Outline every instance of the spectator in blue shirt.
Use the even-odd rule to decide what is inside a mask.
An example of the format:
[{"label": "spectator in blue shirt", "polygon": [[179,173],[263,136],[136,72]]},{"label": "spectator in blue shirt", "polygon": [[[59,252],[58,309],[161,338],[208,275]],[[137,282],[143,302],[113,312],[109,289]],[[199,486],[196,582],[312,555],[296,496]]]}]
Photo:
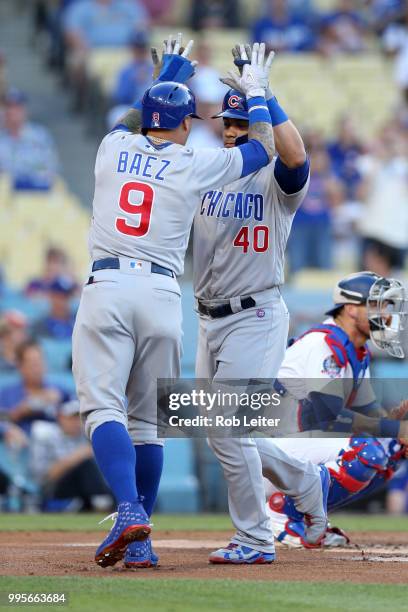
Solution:
[{"label": "spectator in blue shirt", "polygon": [[305,268],[331,269],[332,265],[333,239],[332,234],[332,218],[331,209],[343,201],[343,191],[341,185],[334,176],[330,166],[330,161],[326,148],[322,146],[311,151],[310,157],[311,167],[311,175],[309,189],[304,201],[295,216],[290,236],[288,242],[288,252],[291,272],[295,273]]},{"label": "spectator in blue shirt", "polygon": [[113,95],[113,100],[116,105],[132,105],[135,101],[140,99],[145,91],[152,83],[153,66],[151,60],[149,47],[150,43],[149,36],[143,30],[132,34],[130,41],[130,46],[133,58],[130,63],[125,66],[119,74],[116,86]]},{"label": "spectator in blue shirt", "polygon": [[45,127],[27,121],[26,97],[24,93],[14,88],[8,91],[4,98],[4,116],[3,127],[0,131],[0,173],[4,172],[10,176],[15,189],[42,190],[47,190],[51,188],[56,177],[59,165],[57,154],[52,137]]},{"label": "spectator in blue shirt", "polygon": [[33,329],[33,335],[37,338],[52,338],[58,340],[69,340],[72,336],[73,329],[75,318],[71,310],[71,305],[70,300],[75,291],[76,286],[69,277],[56,277],[50,284],[48,288],[48,296],[50,304],[50,311],[45,317],[34,324]]},{"label": "spectator in blue shirt", "polygon": [[39,345],[34,341],[30,340],[22,344],[17,351],[17,361],[21,380],[16,384],[3,388],[0,392],[0,411],[13,423],[19,425],[28,435],[31,430],[32,423],[37,420],[43,420],[54,421],[57,408],[60,404],[69,399],[69,394],[65,391],[50,384],[46,380],[44,359]]},{"label": "spectator in blue shirt", "polygon": [[66,62],[68,79],[73,89],[75,99],[74,110],[80,110],[84,107],[87,89],[87,66],[89,50],[99,47],[108,47],[117,48],[126,46],[133,32],[146,27],[148,19],[145,8],[136,0],[82,0],[69,6],[64,15],[64,29],[67,52]]},{"label": "spectator in blue shirt", "polygon": [[337,138],[328,144],[328,150],[331,161],[332,168],[337,177],[342,181],[345,191],[346,198],[354,201],[357,197],[357,190],[362,178],[359,169],[359,159],[365,152],[364,148],[352,119],[346,116],[340,122]]},{"label": "spectator in blue shirt", "polygon": [[48,248],[45,254],[43,271],[41,275],[30,280],[24,290],[25,294],[32,298],[40,298],[47,297],[50,284],[58,277],[64,276],[65,277],[70,276],[70,263],[67,254],[63,249],[54,246]]},{"label": "spectator in blue shirt", "polygon": [[371,0],[369,9],[370,21],[378,34],[382,34],[385,29],[389,24],[397,22],[403,16],[406,6],[406,0]]},{"label": "spectator in blue shirt", "polygon": [[268,9],[266,14],[260,19],[254,23],[251,36],[254,41],[264,41],[269,50],[274,50],[278,52],[296,52],[313,50],[316,43],[313,31],[309,24],[295,15],[292,11],[285,0],[268,0]]},{"label": "spectator in blue shirt", "polygon": [[366,46],[364,37],[367,27],[362,15],[357,11],[353,0],[338,0],[337,5],[333,10],[322,17],[320,24],[319,50],[326,56],[331,56],[340,53],[357,53],[363,51]]},{"label": "spectator in blue shirt", "polygon": [[143,6],[136,0],[82,0],[71,5],[65,13],[64,24],[68,44],[75,48],[88,49],[98,47],[118,47],[125,46],[128,42],[131,34],[134,30],[143,28],[147,21],[147,15]]}]

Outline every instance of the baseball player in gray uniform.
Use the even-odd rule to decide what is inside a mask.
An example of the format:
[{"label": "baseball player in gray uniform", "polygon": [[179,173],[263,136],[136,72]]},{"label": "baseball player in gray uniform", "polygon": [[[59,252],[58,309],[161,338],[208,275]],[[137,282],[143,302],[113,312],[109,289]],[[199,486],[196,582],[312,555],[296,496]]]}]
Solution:
[{"label": "baseball player in gray uniform", "polygon": [[[283,283],[284,253],[293,218],[307,191],[309,179],[309,164],[301,137],[269,89],[268,78],[265,74],[267,98],[278,156],[256,173],[224,186],[204,192],[194,223],[194,285],[199,315],[199,336],[195,376],[201,379],[266,379],[275,377],[284,356],[288,332],[289,314],[280,292]],[[313,516],[306,540],[309,544],[318,543],[326,524],[322,504],[327,482],[326,469],[288,457],[284,451],[262,439],[233,439],[210,437],[209,444],[222,464],[227,483],[230,515],[237,532],[229,545],[210,554],[210,563],[270,563],[274,558],[274,543],[270,522],[265,509],[262,471],[280,490],[293,492],[298,510]],[[250,114],[236,74],[230,73],[223,81],[231,87],[224,99],[222,111],[218,116],[224,120],[224,144],[230,151],[236,146],[238,138],[247,137]],[[242,47],[233,50],[237,65],[244,66],[250,52]]]},{"label": "baseball player in gray uniform", "polygon": [[[134,133],[140,130],[140,112],[134,108],[101,142],[95,164],[95,189],[89,246],[92,263],[90,277],[83,290],[73,336],[73,369],[85,431],[91,440],[96,460],[119,505],[116,520],[109,534],[96,551],[95,561],[102,567],[112,565],[122,558],[130,542],[146,540],[150,533],[149,517],[139,495],[136,479],[137,461],[134,443],[158,444],[156,429],[157,397],[157,378],[178,378],[180,370],[181,330],[180,290],[176,277],[183,273],[183,262],[193,219],[202,193],[239,179],[267,165],[274,156],[273,132],[262,85],[264,74],[269,72],[272,57],[264,58],[265,48],[254,47],[251,64],[244,67],[240,84],[247,98],[249,117],[249,141],[238,148],[196,151],[185,146],[195,114],[195,101],[192,92],[184,85],[168,81],[155,83],[143,96],[141,118],[142,134]],[[148,481],[152,467],[146,457],[141,469]],[[179,48],[177,42],[172,52],[177,60]]]}]

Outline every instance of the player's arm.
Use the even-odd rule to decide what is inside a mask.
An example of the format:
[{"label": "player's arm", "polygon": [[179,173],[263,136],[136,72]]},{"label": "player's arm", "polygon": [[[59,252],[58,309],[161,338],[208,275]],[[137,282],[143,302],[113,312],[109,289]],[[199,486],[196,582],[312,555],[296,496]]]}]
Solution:
[{"label": "player's arm", "polygon": [[118,122],[113,129],[113,131],[120,129],[128,131],[137,134],[141,132],[142,117],[141,108],[136,108],[136,106],[127,111],[127,112],[124,116],[120,118]]},{"label": "player's arm", "polygon": [[[194,41],[190,40],[184,48],[182,41],[182,34],[180,32],[174,40],[171,34],[163,43],[163,50],[161,58],[160,58],[156,48],[151,48],[152,59],[154,67],[153,78],[153,83],[164,81],[173,81],[179,83],[186,83],[194,74],[197,61],[190,61],[188,57],[193,47]],[[142,120],[141,107],[141,102],[137,101],[134,105],[119,121],[114,130],[122,129],[134,133],[140,133]]]},{"label": "player's arm", "polygon": [[265,97],[265,84],[267,83],[274,56],[272,51],[265,61],[265,43],[255,43],[252,50],[251,61],[244,66],[241,75],[230,72],[221,81],[226,83],[230,80],[239,79],[239,89],[245,93],[247,99],[249,119],[248,142],[236,148],[242,156],[243,165],[240,177],[246,176],[268,164],[273,158],[276,152],[272,123]]},{"label": "player's arm", "polygon": [[[300,205],[306,192],[305,187],[308,181],[310,172],[310,163],[306,153],[303,141],[299,132],[284,110],[280,105],[269,86],[266,91],[266,100],[273,127],[276,150],[278,154],[274,168],[274,177],[279,188],[282,193],[281,202],[288,208],[289,212],[294,213]],[[294,196],[299,193],[298,197]]]},{"label": "player's arm", "polygon": [[313,391],[309,394],[309,398],[313,406],[313,411],[319,422],[319,426],[322,431],[359,434],[369,434],[380,437],[389,438],[396,438],[403,437],[408,430],[408,422],[404,422],[398,419],[400,413],[393,413],[396,418],[390,417],[381,418],[370,416],[357,412],[353,409],[347,408],[342,397],[330,393]]},{"label": "player's arm", "polygon": [[[310,165],[306,153],[303,141],[297,129],[278,102],[270,88],[269,81],[269,73],[264,73],[265,97],[273,128],[275,148],[278,155],[274,168],[274,176],[279,188],[278,193],[282,202],[288,209],[290,213],[294,213],[301,203],[306,191],[305,187],[309,179]],[[241,74],[253,51],[250,45],[236,45],[232,50],[234,62]],[[239,79],[229,72],[228,78],[222,80],[229,86],[241,91]]]},{"label": "player's arm", "polygon": [[[306,161],[307,157],[303,141],[297,129],[277,100],[270,88],[269,74],[264,74],[265,98],[272,122],[276,152],[284,165],[289,169],[301,167]],[[252,50],[250,45],[237,45],[232,50],[232,54],[234,59],[234,63],[238,68],[241,74],[244,66],[250,62],[249,58],[252,56]],[[228,79],[226,84],[236,89],[239,89],[239,83],[235,78],[234,80]]]}]

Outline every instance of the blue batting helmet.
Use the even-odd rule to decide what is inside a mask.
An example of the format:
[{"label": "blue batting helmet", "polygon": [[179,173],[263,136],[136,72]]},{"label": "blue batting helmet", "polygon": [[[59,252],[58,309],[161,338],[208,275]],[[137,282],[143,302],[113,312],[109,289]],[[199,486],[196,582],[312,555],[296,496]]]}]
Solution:
[{"label": "blue batting helmet", "polygon": [[178,127],[186,116],[189,116],[200,119],[196,112],[196,104],[194,94],[186,85],[173,82],[162,82],[152,85],[145,93],[142,100],[142,128],[149,129],[155,128],[164,129],[174,129]]},{"label": "blue batting helmet", "polygon": [[246,99],[245,95],[238,91],[231,88],[226,94],[223,101],[222,107],[222,111],[216,115],[211,118],[218,118],[222,117],[241,120],[249,121],[248,108]]}]

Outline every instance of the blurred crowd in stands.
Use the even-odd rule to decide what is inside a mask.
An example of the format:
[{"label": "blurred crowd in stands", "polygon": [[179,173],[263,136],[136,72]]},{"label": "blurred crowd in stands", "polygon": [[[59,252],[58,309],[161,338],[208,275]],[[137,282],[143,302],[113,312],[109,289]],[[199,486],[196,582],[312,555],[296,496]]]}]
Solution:
[{"label": "blurred crowd in stands", "polygon": [[[151,82],[152,68],[150,54],[151,30],[158,26],[186,26],[198,31],[194,54],[200,63],[192,85],[198,101],[198,113],[205,119],[194,126],[189,142],[194,147],[222,147],[222,121],[211,118],[219,109],[225,90],[214,67],[213,49],[202,30],[230,28],[246,28],[248,40],[261,40],[279,53],[316,53],[328,59],[337,54],[380,53],[394,61],[395,82],[402,96],[393,116],[371,140],[363,139],[352,110],[340,119],[330,139],[313,127],[299,125],[311,160],[312,175],[308,195],[294,221],[287,252],[289,272],[294,274],[306,268],[326,269],[347,267],[370,269],[384,275],[404,270],[408,239],[408,0],[336,0],[329,2],[306,0],[261,0],[250,4],[237,0],[38,0],[33,3],[34,36],[46,38],[46,63],[58,71],[69,91],[75,94],[75,110],[83,110],[87,93],[87,64],[92,48],[130,48],[130,61],[119,71],[107,105],[107,129],[112,128],[125,109],[139,99]],[[0,382],[0,465],[7,466],[7,461],[23,461],[17,482],[9,470],[0,468],[0,509],[17,510],[39,507],[48,510],[108,508],[112,501],[93,459],[89,444],[82,435],[76,396],[69,382],[71,336],[80,287],[67,252],[52,245],[45,254],[44,267],[19,293],[33,306],[37,316],[26,316],[17,309],[6,309],[1,301],[13,279],[4,279],[2,288],[0,264]],[[0,178],[7,174],[15,190],[52,190],[61,167],[54,141],[46,127],[30,121],[27,93],[15,89],[6,77],[7,58],[0,54]],[[408,475],[406,471],[393,481],[388,502],[389,511],[396,513],[408,511]]]},{"label": "blurred crowd in stands", "polygon": [[72,510],[105,510],[111,507],[112,499],[93,459],[91,447],[83,435],[79,414],[79,406],[71,380],[71,342],[78,285],[70,274],[67,255],[60,249],[50,248],[46,254],[43,273],[30,281],[24,289],[25,298],[34,302],[46,301],[48,307],[40,317],[30,319],[17,310],[3,310],[0,314],[0,439],[4,443],[0,450],[0,508],[3,500],[4,510],[40,509],[49,511]]},{"label": "blurred crowd in stands", "polygon": [[[130,49],[130,60],[118,73],[108,104],[106,128],[111,129],[126,109],[140,98],[151,81],[152,67],[150,55],[151,31],[153,27],[180,25],[180,17],[186,26],[198,31],[195,53],[200,65],[191,85],[196,94],[200,114],[206,121],[194,127],[190,140],[192,146],[222,146],[222,122],[211,119],[219,107],[226,88],[220,84],[210,42],[199,32],[227,28],[244,28],[248,30],[248,39],[266,41],[268,47],[280,53],[314,52],[328,58],[338,54],[353,54],[376,51],[388,58],[395,58],[395,80],[401,92],[401,104],[388,124],[369,142],[362,139],[358,124],[353,121],[353,109],[340,120],[335,134],[328,142],[323,135],[299,125],[305,137],[313,171],[309,194],[295,220],[288,248],[288,262],[292,273],[309,267],[325,269],[348,266],[368,268],[384,274],[403,269],[408,241],[408,135],[408,0],[261,0],[248,6],[239,0],[209,1],[144,0],[39,0],[35,4],[35,22],[37,31],[48,32],[50,63],[62,70],[76,97],[75,108],[81,108],[86,97],[88,57],[93,48],[121,47]],[[314,240],[317,230],[320,241]],[[0,164],[2,147],[0,141]]]}]

